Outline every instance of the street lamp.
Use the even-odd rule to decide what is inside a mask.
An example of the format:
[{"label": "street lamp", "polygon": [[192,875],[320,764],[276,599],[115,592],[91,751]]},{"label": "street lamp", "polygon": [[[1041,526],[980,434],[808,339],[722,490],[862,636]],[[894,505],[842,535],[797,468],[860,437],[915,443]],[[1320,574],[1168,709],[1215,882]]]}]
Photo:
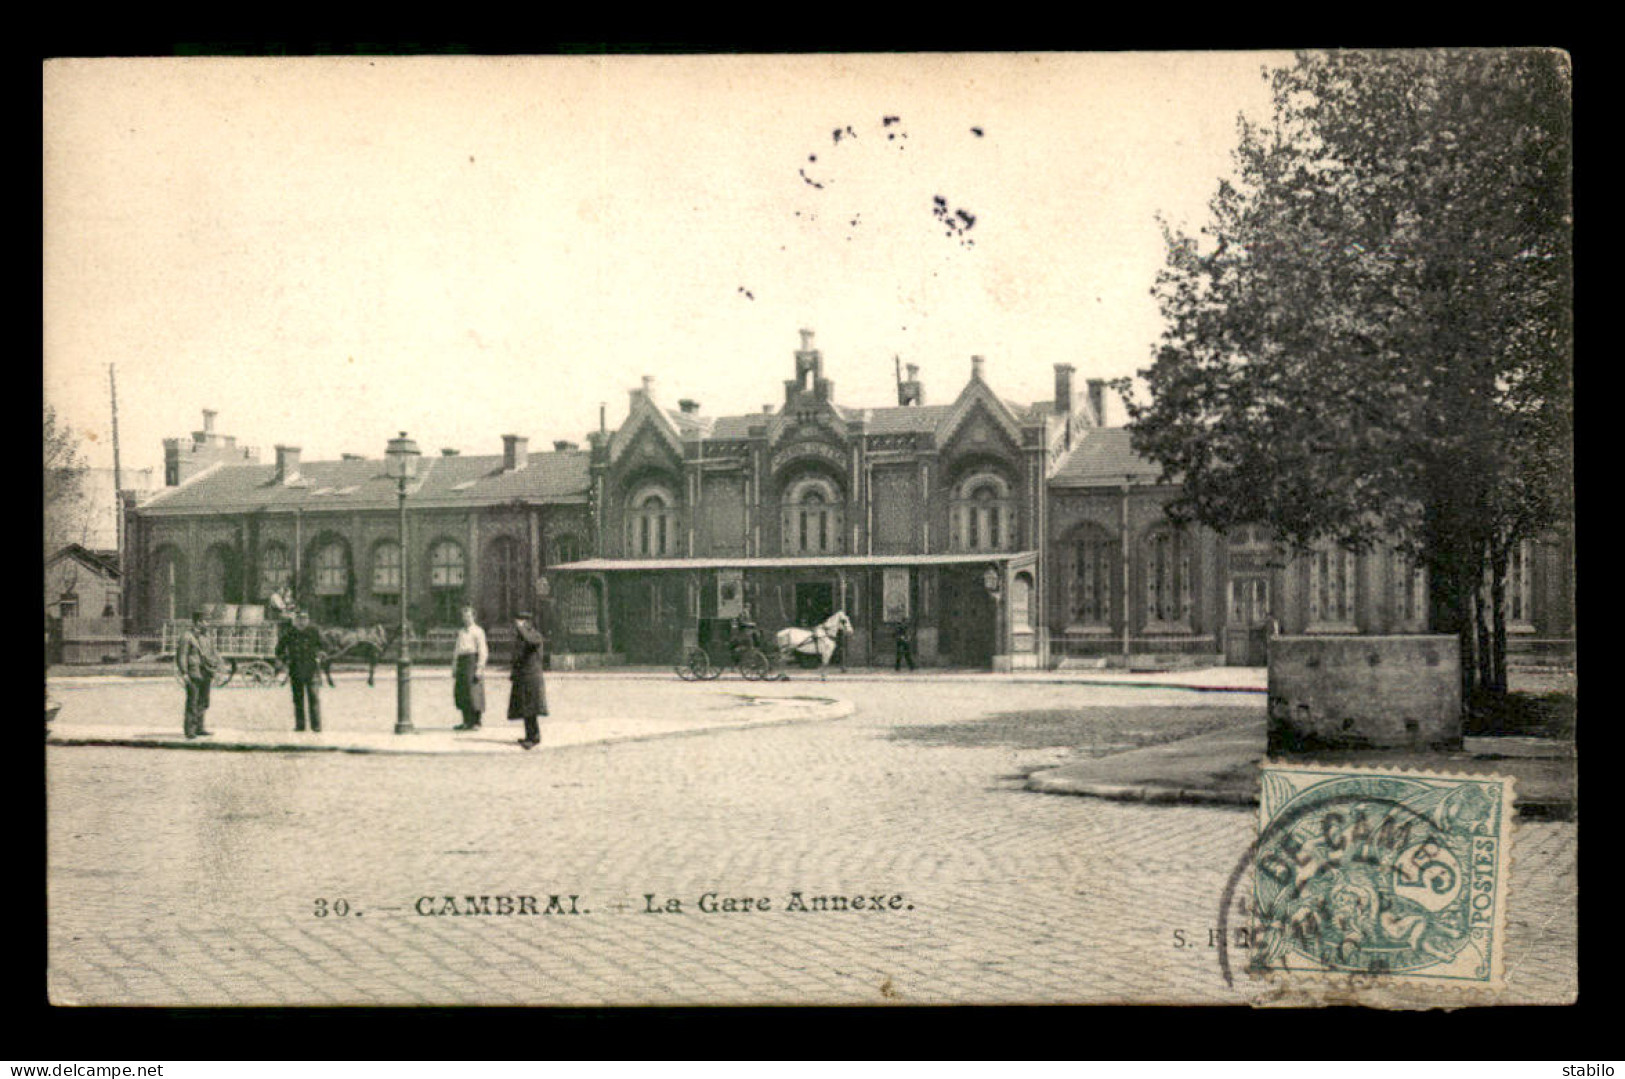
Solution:
[{"label": "street lamp", "polygon": [[406,529],[406,503],[408,482],[416,477],[420,452],[416,443],[403,430],[398,438],[390,439],[386,452],[387,474],[397,481],[398,499],[398,544],[400,555],[400,647],[397,665],[397,709],[396,734],[414,733],[411,717],[410,694],[410,667],[408,608],[409,598],[409,564]]}]

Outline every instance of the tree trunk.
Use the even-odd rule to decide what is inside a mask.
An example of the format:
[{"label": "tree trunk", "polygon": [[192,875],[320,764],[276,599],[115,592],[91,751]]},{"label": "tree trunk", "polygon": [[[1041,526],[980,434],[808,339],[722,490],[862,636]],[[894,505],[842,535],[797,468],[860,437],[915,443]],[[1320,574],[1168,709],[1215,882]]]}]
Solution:
[{"label": "tree trunk", "polygon": [[1432,611],[1432,624],[1436,632],[1455,635],[1459,641],[1461,697],[1464,710],[1468,705],[1477,687],[1476,640],[1472,615],[1472,590],[1463,583],[1472,576],[1452,561],[1443,561],[1430,567],[1429,580],[1430,604]]},{"label": "tree trunk", "polygon": [[1486,684],[1493,693],[1502,694],[1507,692],[1506,649],[1507,643],[1506,620],[1506,576],[1510,547],[1501,546],[1491,554],[1491,598],[1492,634],[1489,677]]}]

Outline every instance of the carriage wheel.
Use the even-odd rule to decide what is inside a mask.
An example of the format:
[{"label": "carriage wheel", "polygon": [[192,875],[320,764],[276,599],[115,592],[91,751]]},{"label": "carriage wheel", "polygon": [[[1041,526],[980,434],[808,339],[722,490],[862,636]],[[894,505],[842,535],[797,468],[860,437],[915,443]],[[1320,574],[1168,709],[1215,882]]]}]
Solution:
[{"label": "carriage wheel", "polygon": [[771,669],[768,659],[759,649],[749,648],[741,654],[738,666],[743,677],[748,680],[759,680],[765,678]]},{"label": "carriage wheel", "polygon": [[269,662],[262,660],[256,660],[248,663],[244,666],[241,672],[243,678],[247,684],[255,686],[270,686],[275,684],[277,672]]},{"label": "carriage wheel", "polygon": [[702,648],[690,649],[690,656],[694,658],[697,675],[702,680],[715,680],[721,675],[723,668],[712,662],[708,652]]},{"label": "carriage wheel", "polygon": [[679,669],[680,675],[684,675],[685,680],[702,680],[714,677],[708,655],[704,649],[696,647],[688,650],[685,654],[683,665]]},{"label": "carriage wheel", "polygon": [[681,680],[688,681],[694,681],[698,676],[692,666],[687,663],[685,657],[685,662],[676,664],[674,668],[675,672]]}]

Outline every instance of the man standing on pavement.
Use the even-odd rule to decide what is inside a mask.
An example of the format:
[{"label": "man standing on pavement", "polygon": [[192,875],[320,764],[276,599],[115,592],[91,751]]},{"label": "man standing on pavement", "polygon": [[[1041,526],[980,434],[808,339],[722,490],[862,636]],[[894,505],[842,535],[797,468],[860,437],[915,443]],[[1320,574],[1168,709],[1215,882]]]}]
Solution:
[{"label": "man standing on pavement", "polygon": [[176,666],[185,686],[186,700],[183,729],[187,739],[209,736],[213,733],[204,729],[205,714],[209,706],[210,689],[215,672],[223,665],[223,661],[203,628],[204,615],[202,611],[194,611],[191,624],[182,633],[176,650]]},{"label": "man standing on pavement", "polygon": [[525,736],[518,744],[527,751],[540,743],[538,716],[548,714],[542,661],[543,637],[533,626],[529,612],[521,612],[515,616],[514,653],[511,670],[511,695],[507,714],[510,720],[523,719],[525,727]]},{"label": "man standing on pavement", "polygon": [[900,621],[895,624],[894,630],[895,650],[894,671],[900,671],[905,659],[911,672],[916,669],[915,660],[912,653],[910,627],[906,621]]},{"label": "man standing on pavement", "polygon": [[481,717],[485,707],[483,677],[488,658],[488,647],[485,632],[476,622],[474,609],[469,605],[462,608],[462,625],[457,634],[454,653],[454,703],[462,715],[463,721],[456,730],[478,730],[481,726]]},{"label": "man standing on pavement", "polygon": [[318,733],[321,729],[319,690],[324,647],[319,630],[310,624],[308,612],[302,609],[295,614],[293,627],[278,642],[276,656],[287,667],[294,704],[296,731],[302,732],[306,729],[307,703],[310,730]]}]

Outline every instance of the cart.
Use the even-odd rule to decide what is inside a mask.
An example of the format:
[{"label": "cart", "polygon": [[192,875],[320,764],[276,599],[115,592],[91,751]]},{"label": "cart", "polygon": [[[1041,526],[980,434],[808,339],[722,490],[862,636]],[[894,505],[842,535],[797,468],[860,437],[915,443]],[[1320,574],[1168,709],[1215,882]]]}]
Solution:
[{"label": "cart", "polygon": [[[772,662],[759,646],[760,640],[753,626],[747,630],[732,634],[727,642],[729,665],[747,680],[773,679]],[[674,667],[679,677],[686,681],[716,679],[727,667],[714,662],[707,648],[696,646],[686,650],[683,660]]]},{"label": "cart", "polygon": [[[252,686],[271,686],[277,683],[278,669],[274,658],[281,622],[246,624],[232,622],[205,622],[200,627],[225,663],[214,674],[213,685],[225,686],[235,678],[241,684]],[[163,623],[160,658],[173,659],[182,635],[191,625],[187,620],[174,620]],[[182,677],[177,670],[176,678]]]}]

